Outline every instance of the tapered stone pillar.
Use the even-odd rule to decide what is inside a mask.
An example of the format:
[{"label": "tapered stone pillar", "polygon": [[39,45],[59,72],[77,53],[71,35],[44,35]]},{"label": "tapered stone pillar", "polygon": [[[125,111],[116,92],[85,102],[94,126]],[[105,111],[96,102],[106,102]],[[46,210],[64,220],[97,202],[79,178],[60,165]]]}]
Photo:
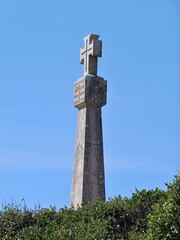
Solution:
[{"label": "tapered stone pillar", "polygon": [[107,82],[101,77],[97,76],[97,56],[101,57],[102,47],[102,42],[98,38],[99,36],[91,34],[85,38],[85,47],[80,52],[80,61],[84,66],[84,76],[74,83],[74,105],[78,110],[78,122],[76,139],[75,154],[71,198],[71,205],[75,207],[78,205],[86,204],[97,199],[98,197],[105,200],[105,184],[104,167],[103,146],[102,123],[101,107],[105,105],[106,103]]}]

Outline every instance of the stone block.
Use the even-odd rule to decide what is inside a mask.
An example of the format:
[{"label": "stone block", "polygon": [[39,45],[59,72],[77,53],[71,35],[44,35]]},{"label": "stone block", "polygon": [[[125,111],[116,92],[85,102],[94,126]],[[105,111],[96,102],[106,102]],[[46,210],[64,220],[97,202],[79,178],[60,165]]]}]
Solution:
[{"label": "stone block", "polygon": [[107,81],[100,77],[96,76],[86,75],[75,82],[74,87],[74,106],[80,109],[84,107],[92,106],[97,107],[101,107],[105,105],[106,104],[107,86]]}]

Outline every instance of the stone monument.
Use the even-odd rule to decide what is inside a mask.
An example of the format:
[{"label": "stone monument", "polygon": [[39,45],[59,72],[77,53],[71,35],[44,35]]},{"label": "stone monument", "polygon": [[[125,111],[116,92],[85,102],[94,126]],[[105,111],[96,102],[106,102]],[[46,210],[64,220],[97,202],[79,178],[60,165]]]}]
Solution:
[{"label": "stone monument", "polygon": [[79,205],[86,204],[97,199],[98,197],[105,200],[105,187],[104,166],[103,147],[102,124],[101,106],[102,108],[106,103],[107,82],[104,78],[97,76],[97,58],[102,56],[102,41],[98,40],[99,36],[97,35],[91,34],[84,38],[85,47],[80,49],[80,63],[84,65],[84,76],[74,83],[74,105],[78,110],[78,120],[75,151],[75,160],[74,165],[72,186],[71,199],[71,205],[75,207]]}]

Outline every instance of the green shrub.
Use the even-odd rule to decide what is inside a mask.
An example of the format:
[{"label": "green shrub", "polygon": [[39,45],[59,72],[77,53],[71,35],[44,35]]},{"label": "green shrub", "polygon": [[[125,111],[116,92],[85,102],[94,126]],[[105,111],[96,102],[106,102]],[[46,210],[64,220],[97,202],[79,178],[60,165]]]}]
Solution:
[{"label": "green shrub", "polygon": [[180,238],[180,175],[176,175],[174,181],[172,184],[166,184],[168,189],[166,193],[166,198],[159,199],[161,200],[153,206],[153,212],[149,215],[148,228],[146,238],[149,240],[157,239],[158,240],[179,240]]},{"label": "green shrub", "polygon": [[180,192],[180,181],[177,175],[173,183],[167,185],[167,192],[158,189],[152,190],[144,190],[133,193],[131,198],[123,198],[120,196],[110,199],[106,202],[100,200],[81,207],[76,210],[72,208],[63,208],[58,210],[54,207],[31,210],[27,209],[25,206],[13,205],[6,205],[0,213],[0,240],[65,240],[63,239],[72,240],[138,240],[142,240],[167,239],[176,240],[180,239],[179,234],[179,228],[180,224],[179,220]]}]

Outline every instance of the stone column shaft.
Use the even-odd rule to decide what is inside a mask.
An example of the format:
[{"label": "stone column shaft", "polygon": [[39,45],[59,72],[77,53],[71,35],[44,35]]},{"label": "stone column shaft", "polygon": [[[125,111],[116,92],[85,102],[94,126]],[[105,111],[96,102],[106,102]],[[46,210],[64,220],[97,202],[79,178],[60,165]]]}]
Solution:
[{"label": "stone column shaft", "polygon": [[73,185],[71,198],[71,202],[74,206],[88,203],[95,200],[99,197],[102,199],[105,199],[105,187],[104,170],[103,147],[102,127],[101,108],[93,107],[85,107],[80,109],[78,113],[78,123],[76,139],[75,154],[75,159],[73,177]]}]

